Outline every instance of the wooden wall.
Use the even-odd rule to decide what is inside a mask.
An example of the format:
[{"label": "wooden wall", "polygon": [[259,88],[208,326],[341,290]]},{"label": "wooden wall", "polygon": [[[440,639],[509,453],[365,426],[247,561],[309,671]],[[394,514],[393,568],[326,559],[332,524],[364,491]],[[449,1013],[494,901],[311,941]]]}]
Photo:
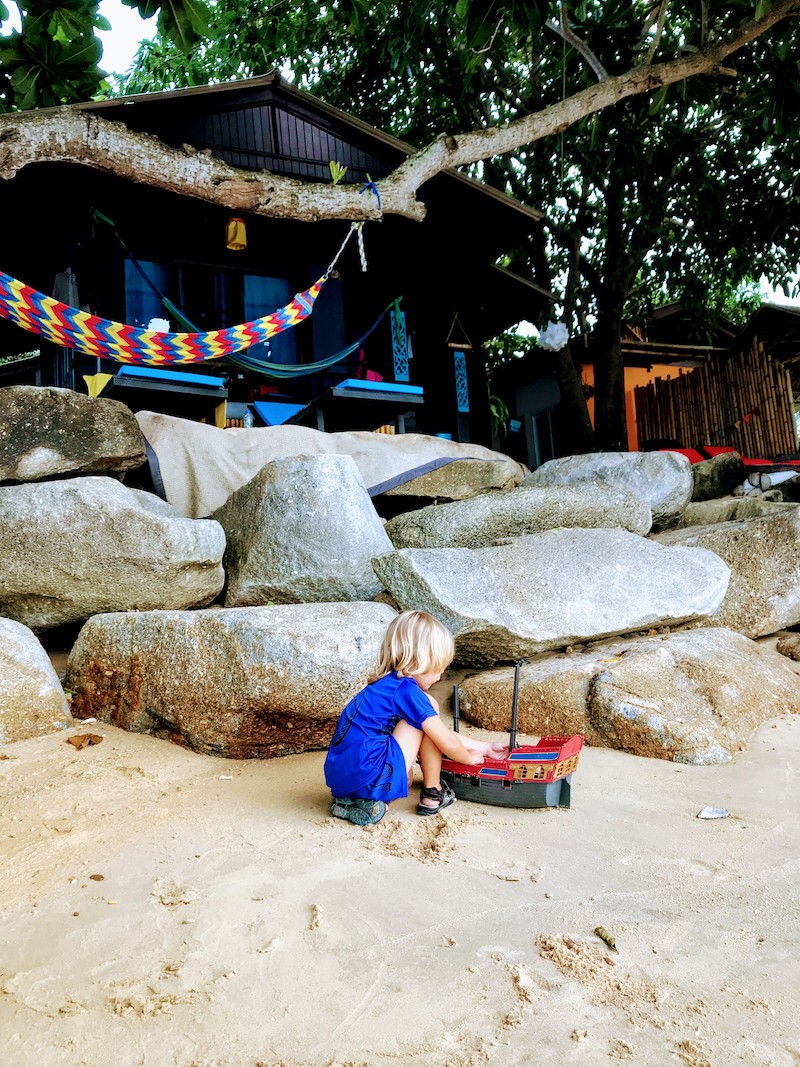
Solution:
[{"label": "wooden wall", "polygon": [[743,455],[752,458],[769,458],[797,451],[792,388],[788,370],[764,351],[764,347],[754,338],[749,351],[712,358],[706,365],[682,373],[676,378],[666,380],[656,377],[652,383],[635,389],[635,402],[639,441],[646,446],[646,442],[669,441],[690,448],[698,445],[731,446]]}]

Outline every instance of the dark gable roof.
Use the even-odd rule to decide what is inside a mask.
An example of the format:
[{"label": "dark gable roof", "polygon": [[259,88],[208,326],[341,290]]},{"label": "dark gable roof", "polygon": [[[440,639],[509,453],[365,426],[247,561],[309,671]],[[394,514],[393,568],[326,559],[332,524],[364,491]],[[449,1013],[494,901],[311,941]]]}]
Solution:
[{"label": "dark gable roof", "polygon": [[[413,153],[415,148],[283,81],[276,73],[257,78],[211,86],[143,94],[72,106],[123,122],[130,128],[155,135],[167,144],[205,149],[237,168],[270,171],[309,181],[330,182],[329,162],[334,160],[349,167],[344,181],[362,183],[369,174],[377,183]],[[523,318],[534,319],[553,297],[534,283],[495,266],[497,259],[518,245],[522,234],[529,233],[540,224],[542,213],[451,168],[429,180],[417,194],[429,210],[417,242],[426,270],[457,269],[461,291],[479,314],[484,338]],[[404,229],[421,225],[390,216],[381,223],[386,240],[403,240]]]},{"label": "dark gable roof", "polygon": [[[275,73],[261,77],[216,85],[136,95],[72,105],[79,109],[101,113],[136,129],[148,132],[173,145],[188,143],[200,149],[207,148],[233,166],[245,169],[263,169],[316,181],[330,180],[328,164],[333,159],[348,166],[348,179],[362,182],[368,173],[377,180],[388,173],[415,151],[410,145],[288,84]],[[452,189],[454,182],[479,198],[480,210],[527,230],[542,219],[542,213],[455,170],[448,170],[443,176]]]}]

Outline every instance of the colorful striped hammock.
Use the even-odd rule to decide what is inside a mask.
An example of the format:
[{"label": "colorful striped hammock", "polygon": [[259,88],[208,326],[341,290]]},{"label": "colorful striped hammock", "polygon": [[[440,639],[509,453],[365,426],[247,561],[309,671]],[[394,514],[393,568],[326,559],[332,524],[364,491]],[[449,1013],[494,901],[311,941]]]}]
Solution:
[{"label": "colorful striped hammock", "polygon": [[176,364],[190,364],[220,359],[264,341],[298,324],[311,314],[316,298],[328,277],[327,273],[283,308],[261,318],[232,327],[205,332],[186,333],[156,332],[126,325],[92,315],[55,300],[0,271],[0,316],[59,346],[76,349],[86,354],[130,364],[162,366]]}]

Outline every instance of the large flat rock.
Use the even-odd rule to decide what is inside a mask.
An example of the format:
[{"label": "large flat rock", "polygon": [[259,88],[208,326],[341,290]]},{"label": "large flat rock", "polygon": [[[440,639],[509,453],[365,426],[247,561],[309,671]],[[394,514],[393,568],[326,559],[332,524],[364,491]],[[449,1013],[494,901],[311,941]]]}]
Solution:
[{"label": "large flat rock", "polygon": [[124,471],[141,466],[145,460],[144,440],[134,415],[124,404],[110,399],[92,398],[67,389],[19,385],[0,389],[0,482],[22,482],[37,481],[45,478]]},{"label": "large flat rock", "polygon": [[[405,497],[443,501],[456,501],[466,499],[489,491],[512,489],[520,484],[527,470],[518,463],[501,453],[492,453],[487,448],[484,453],[488,458],[475,457],[455,459],[425,473],[401,482],[385,492],[388,497]],[[447,441],[441,450],[448,456],[454,447],[476,449],[481,446],[456,445]],[[425,442],[425,435],[402,435],[418,437]]]},{"label": "large flat rock", "polygon": [[[521,666],[518,711],[518,730],[535,736],[583,734],[590,744],[616,748],[635,754],[693,764],[724,763],[746,745],[755,730],[768,719],[787,712],[800,712],[800,678],[778,653],[725,628],[707,628],[615,642],[570,655],[544,657]],[[460,686],[462,714],[470,721],[489,730],[508,729],[512,707],[513,668],[504,667],[470,677]]]},{"label": "large flat rock", "polygon": [[387,522],[386,531],[396,548],[464,547],[471,548],[486,547],[504,539],[565,527],[596,528],[622,528],[641,535],[649,532],[652,520],[649,507],[636,495],[622,490],[584,483],[573,486],[546,488],[520,488],[504,492],[497,491],[465,500],[429,506],[396,517]]},{"label": "large flat rock", "polygon": [[129,612],[94,616],[82,629],[69,657],[67,683],[73,692],[73,713],[79,718],[92,716],[125,729],[160,736],[208,754],[236,758],[261,758],[327,747],[337,717],[350,698],[364,686],[377,658],[383,635],[395,612],[385,605],[365,603],[296,605],[205,610],[190,612]]},{"label": "large flat rock", "polygon": [[585,641],[711,615],[720,606],[728,586],[728,567],[712,552],[684,547],[673,549],[622,530],[571,530],[550,531],[515,539],[511,544],[481,549],[401,549],[376,559],[373,564],[380,579],[401,607],[429,611],[448,625],[456,639],[456,657],[460,663],[486,666]]},{"label": "large flat rock", "polygon": [[0,487],[0,613],[39,630],[86,619],[97,612],[192,607],[211,603],[220,592],[224,581],[222,562],[225,540],[221,525],[210,520],[190,520],[179,517],[171,506],[150,494],[126,487],[113,478],[89,477]]},{"label": "large flat rock", "polygon": [[767,500],[761,495],[742,497],[726,497],[718,499],[692,502],[688,504],[680,520],[679,528],[686,528],[712,525],[723,522],[761,517],[768,517],[786,512],[796,512],[799,507],[798,503]]}]

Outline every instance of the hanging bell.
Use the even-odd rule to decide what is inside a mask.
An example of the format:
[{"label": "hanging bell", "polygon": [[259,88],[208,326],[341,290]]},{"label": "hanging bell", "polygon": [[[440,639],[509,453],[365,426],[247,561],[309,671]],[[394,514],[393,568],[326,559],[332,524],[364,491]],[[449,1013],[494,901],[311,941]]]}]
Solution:
[{"label": "hanging bell", "polygon": [[247,245],[246,225],[244,220],[239,217],[232,217],[227,220],[226,229],[226,246],[229,250],[238,251],[246,249]]}]

